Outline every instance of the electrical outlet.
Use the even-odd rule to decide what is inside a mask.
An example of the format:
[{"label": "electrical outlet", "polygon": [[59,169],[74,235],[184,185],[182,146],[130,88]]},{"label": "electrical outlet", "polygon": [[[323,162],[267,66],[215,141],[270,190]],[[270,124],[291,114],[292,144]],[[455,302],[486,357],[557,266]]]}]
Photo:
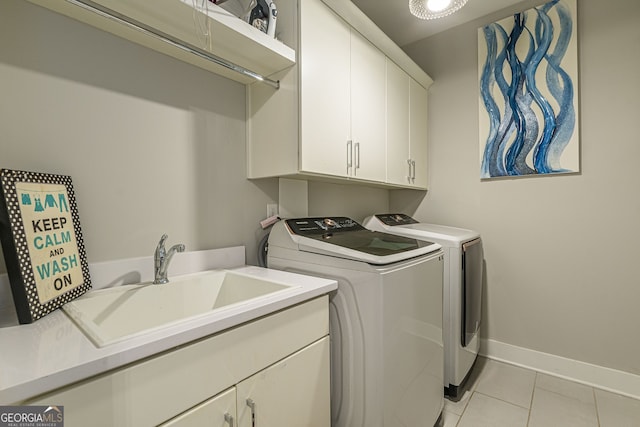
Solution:
[{"label": "electrical outlet", "polygon": [[273,216],[277,216],[278,214],[278,204],[272,203],[274,204],[267,204],[267,218],[269,218]]}]

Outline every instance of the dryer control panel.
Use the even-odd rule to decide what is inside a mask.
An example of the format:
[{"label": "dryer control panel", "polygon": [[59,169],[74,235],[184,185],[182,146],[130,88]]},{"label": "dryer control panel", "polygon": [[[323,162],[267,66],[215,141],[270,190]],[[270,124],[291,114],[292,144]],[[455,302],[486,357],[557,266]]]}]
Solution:
[{"label": "dryer control panel", "polygon": [[394,213],[388,214],[376,214],[375,217],[379,219],[383,223],[389,226],[403,225],[412,224],[416,224],[419,222],[409,216],[404,214]]}]

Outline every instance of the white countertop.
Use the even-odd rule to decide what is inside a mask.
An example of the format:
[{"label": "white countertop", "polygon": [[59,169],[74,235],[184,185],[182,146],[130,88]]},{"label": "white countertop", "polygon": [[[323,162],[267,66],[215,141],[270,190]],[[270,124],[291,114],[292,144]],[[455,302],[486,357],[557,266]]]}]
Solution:
[{"label": "white countertop", "polygon": [[[295,286],[296,291],[280,293],[261,299],[259,303],[242,304],[221,314],[216,312],[164,328],[160,330],[100,348],[95,346],[67,315],[60,309],[31,324],[21,325],[11,325],[6,319],[0,319],[0,341],[2,348],[0,355],[0,405],[17,403],[29,398],[119,367],[152,355],[215,333],[333,291],[338,287],[334,281],[252,266],[225,266],[220,264],[237,264],[238,258],[229,261],[228,253],[215,250],[215,256],[224,254],[222,262],[197,263],[186,268],[175,268],[181,274],[216,268],[223,268]],[[94,288],[113,286],[114,280],[106,280],[107,276],[120,277],[135,277],[144,281],[149,272],[140,273],[136,268],[132,268],[131,259],[119,263],[120,268],[113,268],[114,264],[95,266],[91,272]],[[96,286],[96,274],[103,279],[99,281],[110,285]],[[189,258],[189,253],[185,253],[183,262]],[[244,248],[242,248],[242,262],[244,262]],[[148,259],[138,259],[143,261],[148,264]],[[239,251],[239,247],[231,250]],[[194,255],[202,256],[202,252]],[[209,268],[201,268],[204,264]]]}]

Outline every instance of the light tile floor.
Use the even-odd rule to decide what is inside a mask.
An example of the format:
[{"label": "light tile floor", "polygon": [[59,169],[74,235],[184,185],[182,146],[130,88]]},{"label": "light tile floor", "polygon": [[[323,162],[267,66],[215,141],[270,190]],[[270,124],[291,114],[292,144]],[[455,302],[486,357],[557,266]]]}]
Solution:
[{"label": "light tile floor", "polygon": [[479,357],[466,390],[459,402],[452,402],[446,398],[440,427],[640,427],[640,400],[630,398],[526,369]]}]

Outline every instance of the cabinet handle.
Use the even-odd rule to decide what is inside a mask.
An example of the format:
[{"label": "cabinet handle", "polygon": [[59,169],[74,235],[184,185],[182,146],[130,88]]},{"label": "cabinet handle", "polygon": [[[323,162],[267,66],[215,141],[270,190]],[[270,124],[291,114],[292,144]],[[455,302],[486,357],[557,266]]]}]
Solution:
[{"label": "cabinet handle", "polygon": [[251,426],[253,427],[257,427],[257,420],[256,405],[254,401],[250,398],[246,399],[246,405],[250,408],[251,412]]},{"label": "cabinet handle", "polygon": [[412,161],[411,159],[407,159],[408,169],[407,181],[410,183],[411,182],[412,174]]},{"label": "cabinet handle", "polygon": [[353,142],[352,140],[348,140],[347,143],[347,169],[351,168],[353,165],[353,155],[352,148]]},{"label": "cabinet handle", "polygon": [[233,416],[228,413],[225,413],[224,415],[224,419],[227,424],[228,422],[229,427],[234,427],[234,420]]},{"label": "cabinet handle", "polygon": [[360,168],[360,143],[355,143],[355,168],[358,169]]},{"label": "cabinet handle", "polygon": [[416,164],[415,160],[411,160],[411,163],[413,171],[411,177],[412,178],[412,182],[415,182],[416,174]]}]

